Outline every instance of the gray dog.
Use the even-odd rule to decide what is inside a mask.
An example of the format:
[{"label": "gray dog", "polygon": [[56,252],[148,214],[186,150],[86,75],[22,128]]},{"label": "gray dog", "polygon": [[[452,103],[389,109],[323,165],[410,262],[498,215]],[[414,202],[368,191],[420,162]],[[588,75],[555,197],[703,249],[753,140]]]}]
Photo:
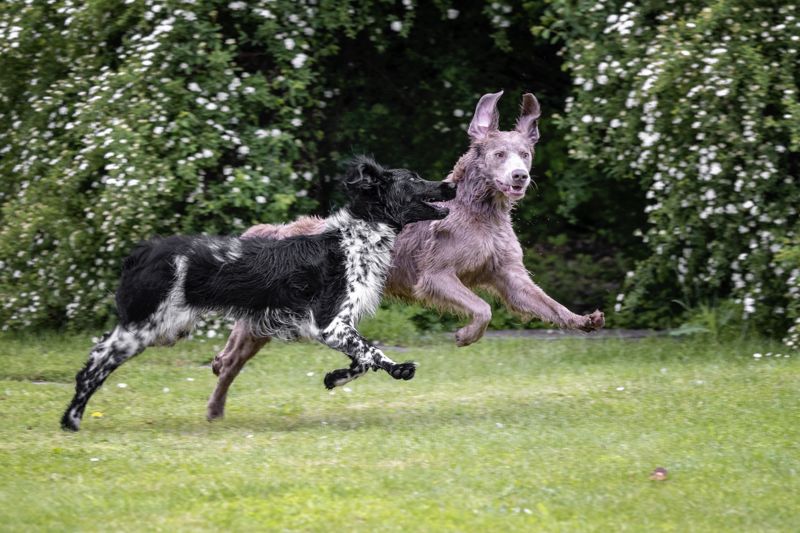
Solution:
[{"label": "gray dog", "polygon": [[[458,183],[456,199],[443,203],[451,211],[445,220],[419,222],[405,227],[396,240],[385,294],[469,316],[472,321],[455,333],[457,346],[468,346],[482,337],[491,318],[491,306],[470,289],[481,287],[499,296],[511,310],[526,318],[535,317],[564,328],[592,331],[604,327],[604,314],[598,311],[582,316],[573,313],[550,297],[532,281],[523,264],[522,250],[512,227],[510,213],[514,203],[524,196],[530,181],[529,174],[536,144],[539,139],[538,121],[541,108],[532,93],[523,95],[522,110],[513,131],[499,131],[499,114],[496,105],[503,91],[481,97],[469,127],[470,149],[459,160],[446,180]],[[271,339],[253,336],[247,328],[236,323],[224,349],[215,358],[211,368],[220,379],[208,402],[207,417],[212,420],[223,416],[228,388],[246,362]],[[282,225],[263,224],[252,227],[242,236],[279,238],[320,233],[326,228],[324,218],[302,217],[293,223]]]}]

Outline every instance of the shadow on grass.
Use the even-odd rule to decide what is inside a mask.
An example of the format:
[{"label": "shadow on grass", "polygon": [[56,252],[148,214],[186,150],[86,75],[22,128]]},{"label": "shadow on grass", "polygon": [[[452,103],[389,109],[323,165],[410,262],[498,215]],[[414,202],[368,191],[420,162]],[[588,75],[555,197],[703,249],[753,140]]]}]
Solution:
[{"label": "shadow on grass", "polygon": [[[425,429],[439,429],[444,426],[459,428],[478,426],[497,429],[534,422],[550,429],[568,427],[570,417],[585,406],[587,393],[569,395],[544,391],[535,398],[512,399],[506,396],[482,400],[479,395],[466,400],[450,399],[444,402],[430,401],[405,408],[398,400],[381,406],[378,401],[370,400],[360,404],[341,406],[327,406],[320,410],[287,415],[256,408],[227,414],[226,418],[209,422],[202,416],[182,414],[155,419],[146,415],[140,418],[133,414],[123,423],[106,423],[82,429],[93,434],[106,434],[123,432],[163,432],[169,434],[200,434],[210,436],[228,436],[232,432],[289,433],[315,431],[341,432],[379,430],[389,433],[396,431],[424,433]],[[607,403],[610,410],[622,399],[610,398],[596,400],[592,403]]]}]

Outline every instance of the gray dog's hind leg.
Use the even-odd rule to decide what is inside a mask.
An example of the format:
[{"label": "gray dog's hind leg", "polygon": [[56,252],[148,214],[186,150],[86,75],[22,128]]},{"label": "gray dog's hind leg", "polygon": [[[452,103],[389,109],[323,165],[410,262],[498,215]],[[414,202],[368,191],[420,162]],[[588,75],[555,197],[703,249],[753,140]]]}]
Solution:
[{"label": "gray dog's hind leg", "polygon": [[396,363],[367,341],[350,325],[339,322],[326,329],[322,336],[321,341],[329,347],[342,352],[349,356],[352,362],[349,368],[337,369],[326,374],[324,381],[326,388],[333,389],[361,376],[370,369],[376,370],[383,369],[395,379],[410,380],[415,376],[416,364],[412,362]]},{"label": "gray dog's hind leg", "polygon": [[456,344],[460,347],[467,346],[479,340],[483,335],[491,320],[491,306],[463,284],[453,271],[440,271],[423,273],[414,289],[416,298],[430,303],[440,308],[448,309],[471,317],[470,323],[459,329],[455,334]]},{"label": "gray dog's hind leg", "polygon": [[247,361],[257,354],[264,345],[270,341],[270,337],[257,337],[252,335],[249,328],[244,324],[237,322],[234,327],[224,348],[215,358],[212,364],[212,370],[219,377],[216,387],[209,399],[207,406],[207,417],[209,421],[223,417],[228,389]]},{"label": "gray dog's hind leg", "polygon": [[61,419],[61,427],[65,430],[77,431],[79,427],[86,406],[89,400],[106,379],[109,374],[129,359],[142,352],[146,346],[143,335],[136,331],[129,331],[118,326],[95,345],[84,368],[76,376],[76,383],[75,394],[70,404]]}]

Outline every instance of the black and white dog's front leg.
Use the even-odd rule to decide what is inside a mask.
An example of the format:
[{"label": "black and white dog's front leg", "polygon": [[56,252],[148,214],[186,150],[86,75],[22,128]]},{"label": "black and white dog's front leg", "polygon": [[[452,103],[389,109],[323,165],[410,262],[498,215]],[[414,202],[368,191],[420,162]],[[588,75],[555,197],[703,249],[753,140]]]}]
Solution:
[{"label": "black and white dog's front leg", "polygon": [[350,368],[334,370],[325,375],[324,382],[326,388],[333,389],[357,378],[371,369],[375,370],[383,369],[395,379],[411,380],[414,376],[416,369],[416,363],[412,362],[396,363],[362,337],[353,326],[337,320],[325,330],[321,337],[321,341],[328,346],[344,353],[351,358]]}]

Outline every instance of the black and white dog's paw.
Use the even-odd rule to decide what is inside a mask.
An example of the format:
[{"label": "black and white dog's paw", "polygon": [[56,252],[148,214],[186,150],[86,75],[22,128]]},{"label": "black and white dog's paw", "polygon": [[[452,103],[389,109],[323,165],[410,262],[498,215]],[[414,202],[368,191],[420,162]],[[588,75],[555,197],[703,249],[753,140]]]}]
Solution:
[{"label": "black and white dog's paw", "polygon": [[391,368],[386,371],[395,379],[409,380],[413,378],[415,374],[417,366],[416,362],[403,362],[395,365]]},{"label": "black and white dog's paw", "polygon": [[61,421],[61,426],[62,430],[67,431],[77,432],[79,429],[81,420],[81,416],[69,409],[63,414]]},{"label": "black and white dog's paw", "polygon": [[352,372],[348,369],[336,369],[326,374],[324,378],[324,384],[326,389],[330,390],[336,387],[344,384],[352,380]]}]

